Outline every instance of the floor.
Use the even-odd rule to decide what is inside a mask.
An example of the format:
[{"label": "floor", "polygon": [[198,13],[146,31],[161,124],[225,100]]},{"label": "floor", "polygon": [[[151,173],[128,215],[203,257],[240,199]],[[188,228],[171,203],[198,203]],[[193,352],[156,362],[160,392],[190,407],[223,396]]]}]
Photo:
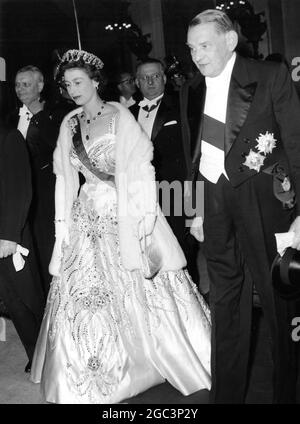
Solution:
[{"label": "floor", "polygon": [[[24,368],[26,364],[26,356],[12,323],[10,320],[6,320],[6,330],[7,342],[0,342],[0,404],[44,404],[46,403],[41,396],[39,386],[30,382],[28,374],[24,374]],[[271,370],[272,364],[266,327],[260,308],[254,308],[253,321],[252,342],[252,357],[248,390],[247,392],[246,403],[255,404],[266,404],[271,403]],[[207,390],[202,390],[186,397],[182,395],[170,385],[167,382],[158,386],[154,387],[135,397],[124,401],[124,403],[133,404],[207,404],[209,394]],[[202,279],[207,277],[204,260],[201,256],[199,261]],[[300,382],[299,380],[298,402],[300,405]],[[207,282],[205,286],[207,289]]]}]

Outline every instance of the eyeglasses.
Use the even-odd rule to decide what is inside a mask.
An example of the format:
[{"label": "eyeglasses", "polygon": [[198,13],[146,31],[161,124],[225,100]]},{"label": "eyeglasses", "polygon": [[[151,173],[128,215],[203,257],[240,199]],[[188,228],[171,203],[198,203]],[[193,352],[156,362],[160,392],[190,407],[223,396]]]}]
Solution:
[{"label": "eyeglasses", "polygon": [[123,80],[118,83],[123,84],[127,83],[125,84],[130,84],[134,83],[134,78],[130,78]]},{"label": "eyeglasses", "polygon": [[154,81],[158,81],[162,76],[162,74],[157,73],[155,74],[150,75],[138,76],[138,78],[139,80],[145,82]]}]

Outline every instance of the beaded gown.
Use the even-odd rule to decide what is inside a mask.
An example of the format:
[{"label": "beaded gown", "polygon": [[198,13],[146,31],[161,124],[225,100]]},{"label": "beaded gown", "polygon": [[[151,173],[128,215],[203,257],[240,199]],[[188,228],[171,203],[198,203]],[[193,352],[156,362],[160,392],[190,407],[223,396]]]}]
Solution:
[{"label": "beaded gown", "polygon": [[31,381],[40,383],[46,401],[56,403],[118,403],[166,380],[182,393],[187,395],[204,388],[210,389],[210,336],[211,326],[209,309],[185,270],[174,272],[160,272],[152,279],[145,279],[140,271],[127,271],[122,265],[120,257],[117,222],[117,194],[113,178],[115,166],[115,130],[118,111],[101,118],[106,127],[102,135],[84,141],[84,147],[92,167],[112,177],[104,182],[86,167],[73,147],[70,153],[70,159],[73,166],[84,175],[86,180],[72,208],[71,223],[69,233],[69,245],[64,247],[60,277],[53,277],[32,366]]}]

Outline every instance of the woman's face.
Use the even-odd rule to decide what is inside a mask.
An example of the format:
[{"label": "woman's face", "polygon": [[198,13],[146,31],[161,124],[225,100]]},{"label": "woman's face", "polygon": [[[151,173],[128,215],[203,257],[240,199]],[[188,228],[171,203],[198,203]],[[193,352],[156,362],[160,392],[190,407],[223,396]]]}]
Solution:
[{"label": "woman's face", "polygon": [[97,82],[91,79],[84,69],[74,68],[66,70],[64,74],[64,78],[65,86],[70,96],[78,106],[83,106],[90,102],[93,98],[97,96]]}]

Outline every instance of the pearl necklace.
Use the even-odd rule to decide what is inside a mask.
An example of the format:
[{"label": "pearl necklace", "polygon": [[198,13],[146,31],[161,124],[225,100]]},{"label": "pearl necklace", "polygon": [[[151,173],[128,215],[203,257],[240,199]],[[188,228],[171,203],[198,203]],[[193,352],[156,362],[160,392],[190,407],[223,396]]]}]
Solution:
[{"label": "pearl necklace", "polygon": [[86,140],[89,140],[90,138],[90,126],[93,121],[95,122],[102,114],[102,112],[104,108],[104,104],[103,104],[100,111],[98,111],[96,115],[91,118],[93,119],[87,119],[86,117],[86,113],[84,112],[82,112],[81,117],[83,119],[85,119],[86,129]]}]

